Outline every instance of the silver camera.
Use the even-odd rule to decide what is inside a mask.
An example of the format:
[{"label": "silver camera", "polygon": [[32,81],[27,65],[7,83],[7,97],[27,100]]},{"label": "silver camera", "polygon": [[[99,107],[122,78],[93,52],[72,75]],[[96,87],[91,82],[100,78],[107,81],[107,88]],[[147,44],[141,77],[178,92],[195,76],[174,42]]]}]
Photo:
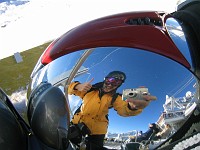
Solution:
[{"label": "silver camera", "polygon": [[122,99],[125,100],[129,98],[136,100],[146,100],[142,97],[145,95],[150,95],[149,91],[148,93],[148,88],[142,87],[141,88],[127,89],[125,89],[123,90]]}]

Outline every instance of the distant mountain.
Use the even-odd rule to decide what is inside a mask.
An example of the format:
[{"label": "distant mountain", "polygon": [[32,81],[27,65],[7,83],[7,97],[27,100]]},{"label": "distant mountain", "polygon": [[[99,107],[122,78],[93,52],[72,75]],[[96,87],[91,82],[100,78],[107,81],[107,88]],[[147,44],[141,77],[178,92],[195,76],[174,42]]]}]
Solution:
[{"label": "distant mountain", "polygon": [[129,131],[122,133],[114,133],[108,132],[106,135],[107,138],[115,138],[120,136],[121,137],[126,137],[133,136],[137,134],[137,131],[135,130],[131,131]]}]

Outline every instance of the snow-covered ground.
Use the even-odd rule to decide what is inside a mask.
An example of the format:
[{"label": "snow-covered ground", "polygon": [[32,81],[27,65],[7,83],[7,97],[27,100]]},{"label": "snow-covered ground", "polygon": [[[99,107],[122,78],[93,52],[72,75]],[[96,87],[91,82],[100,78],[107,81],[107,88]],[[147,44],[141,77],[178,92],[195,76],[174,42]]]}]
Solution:
[{"label": "snow-covered ground", "polygon": [[26,90],[22,88],[20,88],[20,89],[10,95],[8,95],[8,96],[16,109],[23,118],[26,112],[26,108],[27,96],[27,90]]},{"label": "snow-covered ground", "polygon": [[132,0],[128,0],[124,1],[120,0],[100,0],[58,0],[14,0],[12,1],[8,0],[0,1],[0,39],[1,43],[0,46],[1,52],[0,59],[2,59],[12,55],[17,52],[25,51],[26,50],[42,44],[48,41],[55,39],[69,30],[85,22],[101,17],[109,15],[131,11],[153,10],[171,12],[175,11],[178,0],[150,0],[152,1],[144,0],[136,1]]}]

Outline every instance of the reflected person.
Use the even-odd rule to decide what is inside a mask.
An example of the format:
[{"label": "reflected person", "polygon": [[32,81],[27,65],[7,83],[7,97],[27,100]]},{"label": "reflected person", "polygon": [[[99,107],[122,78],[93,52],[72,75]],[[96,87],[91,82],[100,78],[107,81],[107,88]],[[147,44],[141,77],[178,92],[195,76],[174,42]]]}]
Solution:
[{"label": "reflected person", "polygon": [[160,130],[159,126],[155,123],[150,123],[149,125],[149,129],[145,132],[139,136],[135,139],[136,138],[132,138],[131,141],[138,142],[140,142],[145,141],[151,139],[149,138],[153,139]]},{"label": "reflected person", "polygon": [[156,137],[159,139],[164,139],[168,138],[171,134],[172,128],[170,124],[165,124],[165,125],[164,129],[160,132],[156,134]]},{"label": "reflected person", "polygon": [[146,100],[141,100],[129,101],[129,102],[122,100],[122,96],[120,94],[116,94],[117,89],[125,82],[126,76],[124,72],[118,71],[113,71],[108,74],[104,79],[104,81],[97,83],[93,85],[90,83],[95,79],[92,79],[88,82],[82,83],[78,82],[73,82],[69,85],[68,90],[68,94],[72,95],[73,94],[80,97],[83,100],[79,112],[76,112],[72,119],[72,123],[76,125],[80,123],[84,123],[89,129],[90,133],[87,138],[86,147],[87,150],[98,150],[103,149],[103,145],[105,134],[107,133],[108,123],[108,116],[109,108],[112,107],[116,110],[119,115],[124,117],[133,116],[140,114],[145,107],[149,104],[151,100],[154,100],[155,96],[145,95],[144,98]]}]

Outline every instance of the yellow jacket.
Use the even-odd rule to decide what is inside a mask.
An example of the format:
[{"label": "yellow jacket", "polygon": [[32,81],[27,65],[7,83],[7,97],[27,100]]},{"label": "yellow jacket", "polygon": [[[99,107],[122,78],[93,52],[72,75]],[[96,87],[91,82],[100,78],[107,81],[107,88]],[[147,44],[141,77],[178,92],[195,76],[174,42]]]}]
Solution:
[{"label": "yellow jacket", "polygon": [[[81,111],[79,113],[75,114],[72,120],[73,124],[77,124],[83,121],[90,130],[92,135],[101,134],[106,134],[108,126],[108,121],[106,118],[107,113],[108,115],[109,108],[111,105],[112,96],[109,94],[104,94],[100,100],[99,94],[99,91],[92,91],[88,93],[84,92],[81,92],[77,90],[74,90],[74,86],[78,84],[80,84],[76,82],[74,82],[69,85],[68,90],[68,94],[72,95],[73,94],[80,97],[83,101],[83,103],[81,107]],[[124,116],[124,117],[137,115],[142,112],[142,109],[135,110],[133,111],[128,108],[128,103],[125,101],[123,101],[121,96],[118,96],[113,104],[114,109],[115,109],[120,116]]]}]

